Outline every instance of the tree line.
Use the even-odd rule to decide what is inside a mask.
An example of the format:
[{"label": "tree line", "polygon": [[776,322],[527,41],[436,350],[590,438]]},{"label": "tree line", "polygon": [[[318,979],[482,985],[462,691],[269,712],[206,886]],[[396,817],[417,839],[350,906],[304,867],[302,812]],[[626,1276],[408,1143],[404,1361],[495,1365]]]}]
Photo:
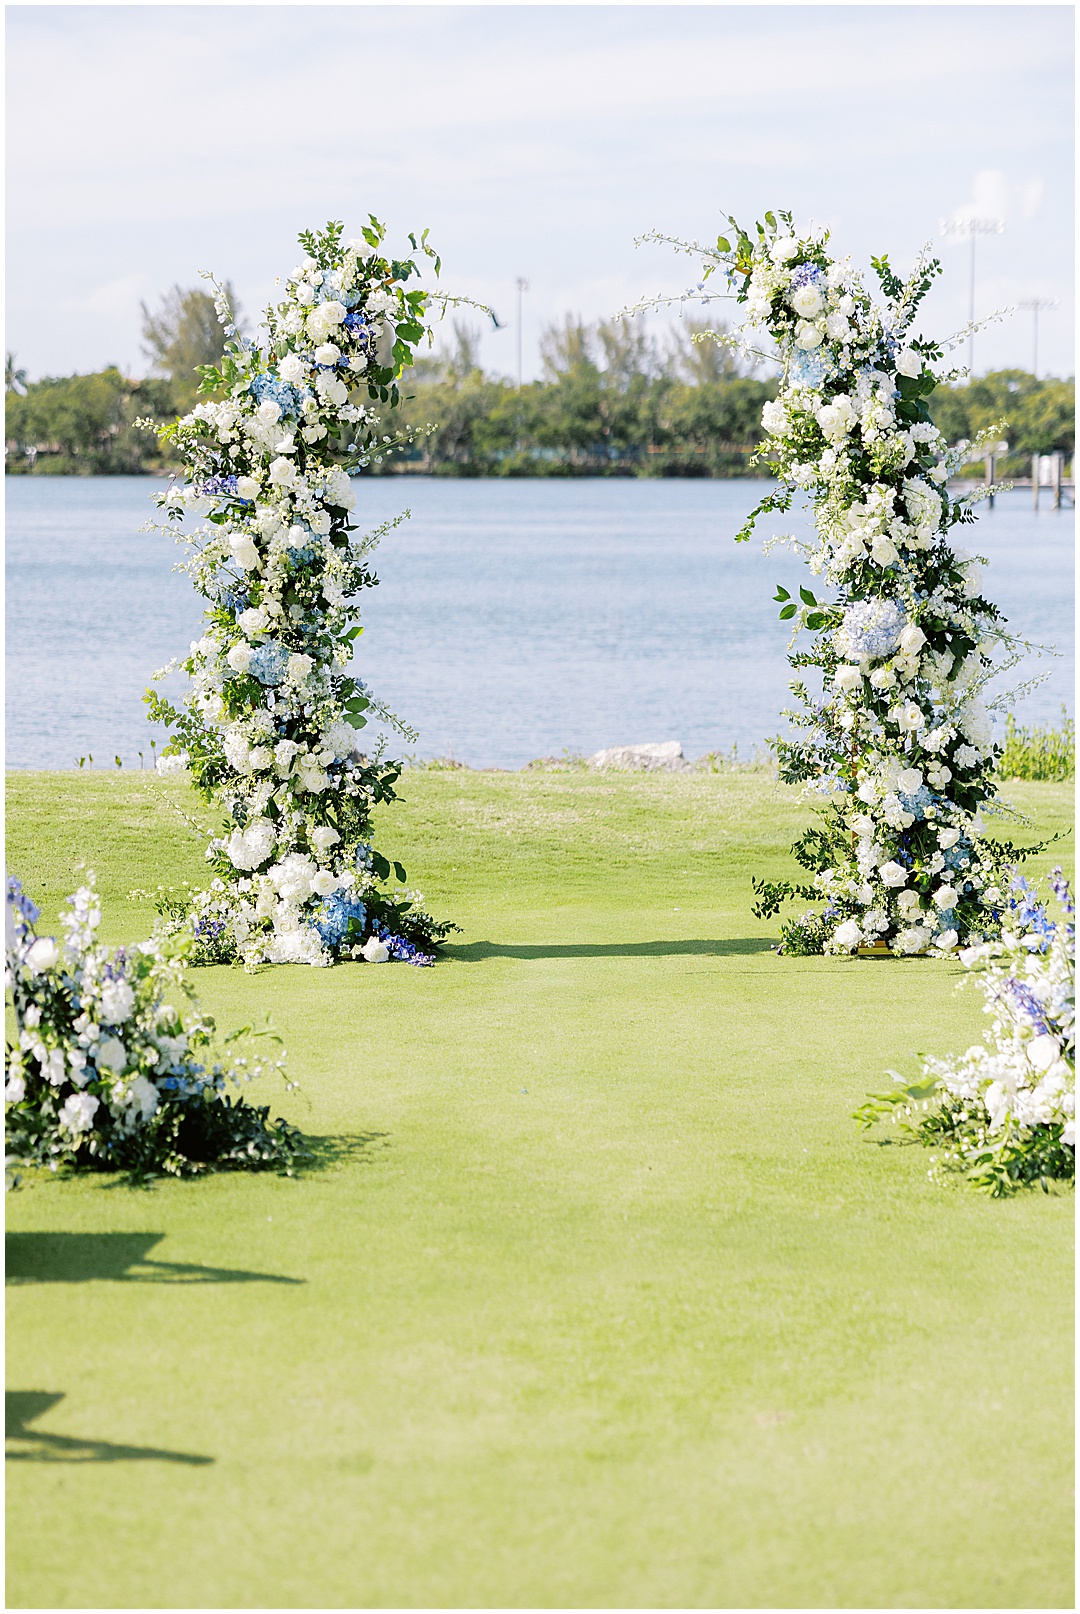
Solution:
[{"label": "tree line", "polygon": [[[410,439],[387,453],[371,474],[414,473],[456,476],[670,476],[729,477],[755,474],[750,461],[761,436],[760,411],[777,387],[710,338],[707,320],[688,316],[659,339],[642,318],[588,322],[569,316],[545,329],[540,343],[542,377],[519,388],[511,380],[486,373],[479,362],[479,332],[457,322],[444,349],[420,359],[408,376],[407,401],[394,413]],[[114,365],[94,374],[28,381],[9,354],[6,370],[7,472],[39,474],[159,474],[172,468],[153,435],[134,424],[142,417],[165,421],[190,410],[197,394],[196,367],[220,358],[220,330],[210,295],[176,285],[153,312],[143,305],[143,351],[152,372],[143,380],[129,380]],[[1010,452],[998,475],[1026,475],[1032,454],[1061,451],[1071,460],[1074,444],[1074,383],[1009,369],[938,389],[929,401],[933,417],[951,443],[1005,419]]]}]

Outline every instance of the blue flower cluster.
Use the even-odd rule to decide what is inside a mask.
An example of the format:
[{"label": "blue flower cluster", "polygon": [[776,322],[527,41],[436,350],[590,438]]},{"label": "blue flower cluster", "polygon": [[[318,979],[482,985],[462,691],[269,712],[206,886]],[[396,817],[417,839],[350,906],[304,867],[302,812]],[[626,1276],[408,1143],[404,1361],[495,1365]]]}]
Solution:
[{"label": "blue flower cluster", "polygon": [[826,274],[817,264],[805,262],[796,267],[790,278],[790,286],[793,290],[807,284],[824,286],[826,282]]},{"label": "blue flower cluster", "polygon": [[269,400],[277,403],[283,415],[295,415],[299,413],[303,394],[297,389],[270,374],[261,374],[253,377],[248,389],[258,403]]},{"label": "blue flower cluster", "polygon": [[902,608],[895,599],[876,598],[856,602],[845,611],[840,630],[842,641],[846,642],[849,654],[881,658],[890,654],[896,649],[907,620]]},{"label": "blue flower cluster", "polygon": [[1036,1034],[1046,1034],[1050,1029],[1047,1023],[1045,1006],[1030,986],[1011,975],[1004,984],[1004,992],[1011,1001],[1015,1009],[1029,1020]]},{"label": "blue flower cluster", "polygon": [[249,671],[263,686],[274,687],[282,683],[286,674],[289,652],[279,644],[269,641],[258,646],[252,654]]},{"label": "blue flower cluster", "polygon": [[934,804],[940,799],[937,794],[924,784],[915,792],[908,794],[898,790],[897,795],[905,811],[912,814],[918,819],[924,819],[926,815],[926,809]]},{"label": "blue flower cluster", "polygon": [[335,891],[314,910],[314,925],[326,947],[336,950],[348,935],[350,919],[356,919],[362,928],[366,924],[367,912],[365,905],[357,898],[341,891]]},{"label": "blue flower cluster", "polygon": [[250,605],[250,592],[242,587],[232,587],[224,590],[220,597],[220,604],[226,609],[238,615]]},{"label": "blue flower cluster", "polygon": [[[235,495],[237,490],[237,478],[235,474],[228,475],[216,475],[197,487],[195,491],[201,496],[217,496],[229,494]],[[251,500],[243,500],[242,503],[251,503]]]},{"label": "blue flower cluster", "polygon": [[40,916],[40,910],[26,894],[23,889],[20,881],[13,876],[9,876],[7,890],[9,905],[21,916],[22,927],[34,925]]},{"label": "blue flower cluster", "polygon": [[820,349],[810,350],[796,349],[793,354],[788,374],[788,383],[794,387],[805,387],[820,391],[828,380],[833,368],[826,354]]},{"label": "blue flower cluster", "polygon": [[426,954],[404,938],[394,934],[384,924],[376,923],[373,928],[373,932],[387,947],[392,960],[407,962],[419,967],[433,965],[435,961],[433,955]]},{"label": "blue flower cluster", "polygon": [[1041,935],[1044,939],[1038,950],[1045,952],[1056,928],[1045,908],[1038,900],[1034,889],[1024,877],[1017,872],[1011,883],[1010,891],[1017,895],[1010,895],[1008,901],[1010,910],[1025,933]]}]

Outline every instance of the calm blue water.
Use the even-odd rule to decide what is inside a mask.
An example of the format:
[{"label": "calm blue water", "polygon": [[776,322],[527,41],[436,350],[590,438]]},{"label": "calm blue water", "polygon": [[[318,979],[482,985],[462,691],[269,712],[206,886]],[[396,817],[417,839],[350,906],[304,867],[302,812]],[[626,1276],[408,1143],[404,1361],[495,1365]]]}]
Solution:
[{"label": "calm blue water", "polygon": [[[761,484],[694,481],[452,481],[407,478],[360,481],[357,520],[372,526],[409,506],[413,518],[388,538],[376,557],[381,586],[366,593],[357,671],[419,734],[418,755],[452,755],[474,766],[518,767],[536,756],[677,738],[689,757],[737,743],[744,754],[779,727],[778,711],[787,701],[786,631],[770,598],[778,581],[792,589],[807,578],[793,557],[731,542]],[[12,478],[7,481],[7,761],[15,767],[71,767],[80,754],[110,767],[116,753],[131,767],[151,749],[141,696],[152,672],[200,635],[200,603],[185,578],[170,570],[180,553],[166,538],[140,533],[156,483],[144,478]],[[1072,511],[1031,511],[1029,494],[1004,495],[961,540],[991,559],[987,588],[1019,632],[1065,651],[1046,684],[1018,709],[1026,723],[1056,718],[1063,700],[1072,707]]]}]

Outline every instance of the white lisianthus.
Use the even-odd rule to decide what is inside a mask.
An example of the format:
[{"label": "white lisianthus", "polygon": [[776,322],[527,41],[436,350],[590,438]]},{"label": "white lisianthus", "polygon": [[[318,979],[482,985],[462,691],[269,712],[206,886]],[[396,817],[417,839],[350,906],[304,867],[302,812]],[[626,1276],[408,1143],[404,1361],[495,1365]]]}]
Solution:
[{"label": "white lisianthus", "polygon": [[820,328],[816,325],[804,322],[797,326],[794,338],[795,346],[803,350],[812,351],[821,345],[823,338],[823,334]]},{"label": "white lisianthus", "polygon": [[100,1101],[96,1096],[83,1092],[70,1094],[61,1108],[58,1119],[63,1127],[75,1135],[91,1129]]},{"label": "white lisianthus", "polygon": [[898,888],[906,885],[909,871],[902,865],[895,861],[891,860],[881,866],[878,872],[883,884],[891,888]]}]

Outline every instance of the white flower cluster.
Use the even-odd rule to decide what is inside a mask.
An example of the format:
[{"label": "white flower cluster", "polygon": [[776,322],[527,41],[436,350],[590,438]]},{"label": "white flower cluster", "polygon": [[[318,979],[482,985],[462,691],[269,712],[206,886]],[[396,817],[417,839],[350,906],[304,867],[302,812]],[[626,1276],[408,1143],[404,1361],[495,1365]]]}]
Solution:
[{"label": "white flower cluster", "polygon": [[71,898],[62,922],[65,938],[37,937],[32,929],[39,913],[16,881],[8,881],[7,984],[15,1009],[18,1036],[8,1051],[5,1093],[10,1148],[26,1144],[26,1156],[40,1160],[78,1154],[81,1148],[105,1162],[117,1158],[163,1107],[221,1095],[229,1078],[237,1083],[284,1066],[284,1058],[251,1061],[237,1048],[229,1060],[210,1062],[214,1025],[198,1015],[183,1016],[171,1000],[186,994],[182,949],[167,949],[156,939],[128,948],[109,949],[96,941],[101,913],[92,876]]},{"label": "white flower cluster", "polygon": [[968,969],[979,968],[991,1027],[984,1040],[958,1057],[925,1060],[922,1082],[871,1101],[859,1114],[865,1125],[888,1116],[940,1150],[942,1164],[963,1169],[978,1185],[1000,1194],[1021,1183],[1073,1175],[1075,1160],[1075,961],[1074,904],[1060,870],[1054,870],[1050,880],[1065,917],[1055,922],[1024,879],[1015,877],[1005,900],[1005,914],[1000,938],[960,952]]},{"label": "white flower cluster", "polygon": [[300,962],[321,966],[344,954],[358,956],[371,929],[374,876],[389,867],[367,847],[372,805],[392,798],[398,767],[358,753],[358,734],[371,702],[361,682],[345,674],[359,630],[355,594],[373,581],[365,560],[384,530],[359,541],[347,517],[356,500],[348,471],[366,462],[381,446],[369,401],[397,404],[397,380],[425,331],[426,293],[404,286],[417,267],[381,256],[382,228],[374,220],[362,239],[342,242],[340,225],[300,237],[309,254],[288,278],[285,298],[266,313],[267,341],[260,350],[235,335],[228,306],[219,293],[219,315],[230,338],[211,399],[163,432],[187,464],[187,480],[170,488],[159,501],[174,522],[192,508],[210,513],[208,523],[180,538],[193,549],[186,567],[209,602],[206,630],[182,665],[192,680],[183,713],[151,695],[151,714],[175,729],[160,768],[186,763],[204,797],[224,806],[234,826],[207,851],[218,880],[196,919],[197,941],[222,929],[245,963]]},{"label": "white flower cluster", "polygon": [[836,599],[782,612],[820,635],[814,654],[799,659],[821,667],[825,689],[819,702],[794,685],[806,708],[796,719],[815,739],[781,748],[781,773],[845,796],[835,827],[836,866],[819,870],[814,884],[827,900],[824,950],[843,954],[883,940],[898,954],[942,953],[995,933],[996,864],[979,839],[978,805],[993,795],[994,738],[981,693],[995,648],[1006,642],[996,609],[982,597],[979,565],[947,542],[948,529],[970,512],[949,499],[945,482],[970,445],[949,452],[924,403],[936,383],[931,362],[941,350],[907,334],[916,309],[939,266],[921,258],[906,284],[895,279],[885,262],[876,265],[888,301],[874,304],[849,261],[833,261],[822,229],[796,230],[789,215],[767,216],[755,239],[741,233],[737,248],[722,239],[716,252],[749,312],[749,325],[765,328],[779,348],[783,371],[777,398],[763,407],[764,456],[781,485],[752,516],[744,537],[761,510],[787,509],[799,489],[813,502],[817,538],[807,551],[811,570],[829,583]]}]

